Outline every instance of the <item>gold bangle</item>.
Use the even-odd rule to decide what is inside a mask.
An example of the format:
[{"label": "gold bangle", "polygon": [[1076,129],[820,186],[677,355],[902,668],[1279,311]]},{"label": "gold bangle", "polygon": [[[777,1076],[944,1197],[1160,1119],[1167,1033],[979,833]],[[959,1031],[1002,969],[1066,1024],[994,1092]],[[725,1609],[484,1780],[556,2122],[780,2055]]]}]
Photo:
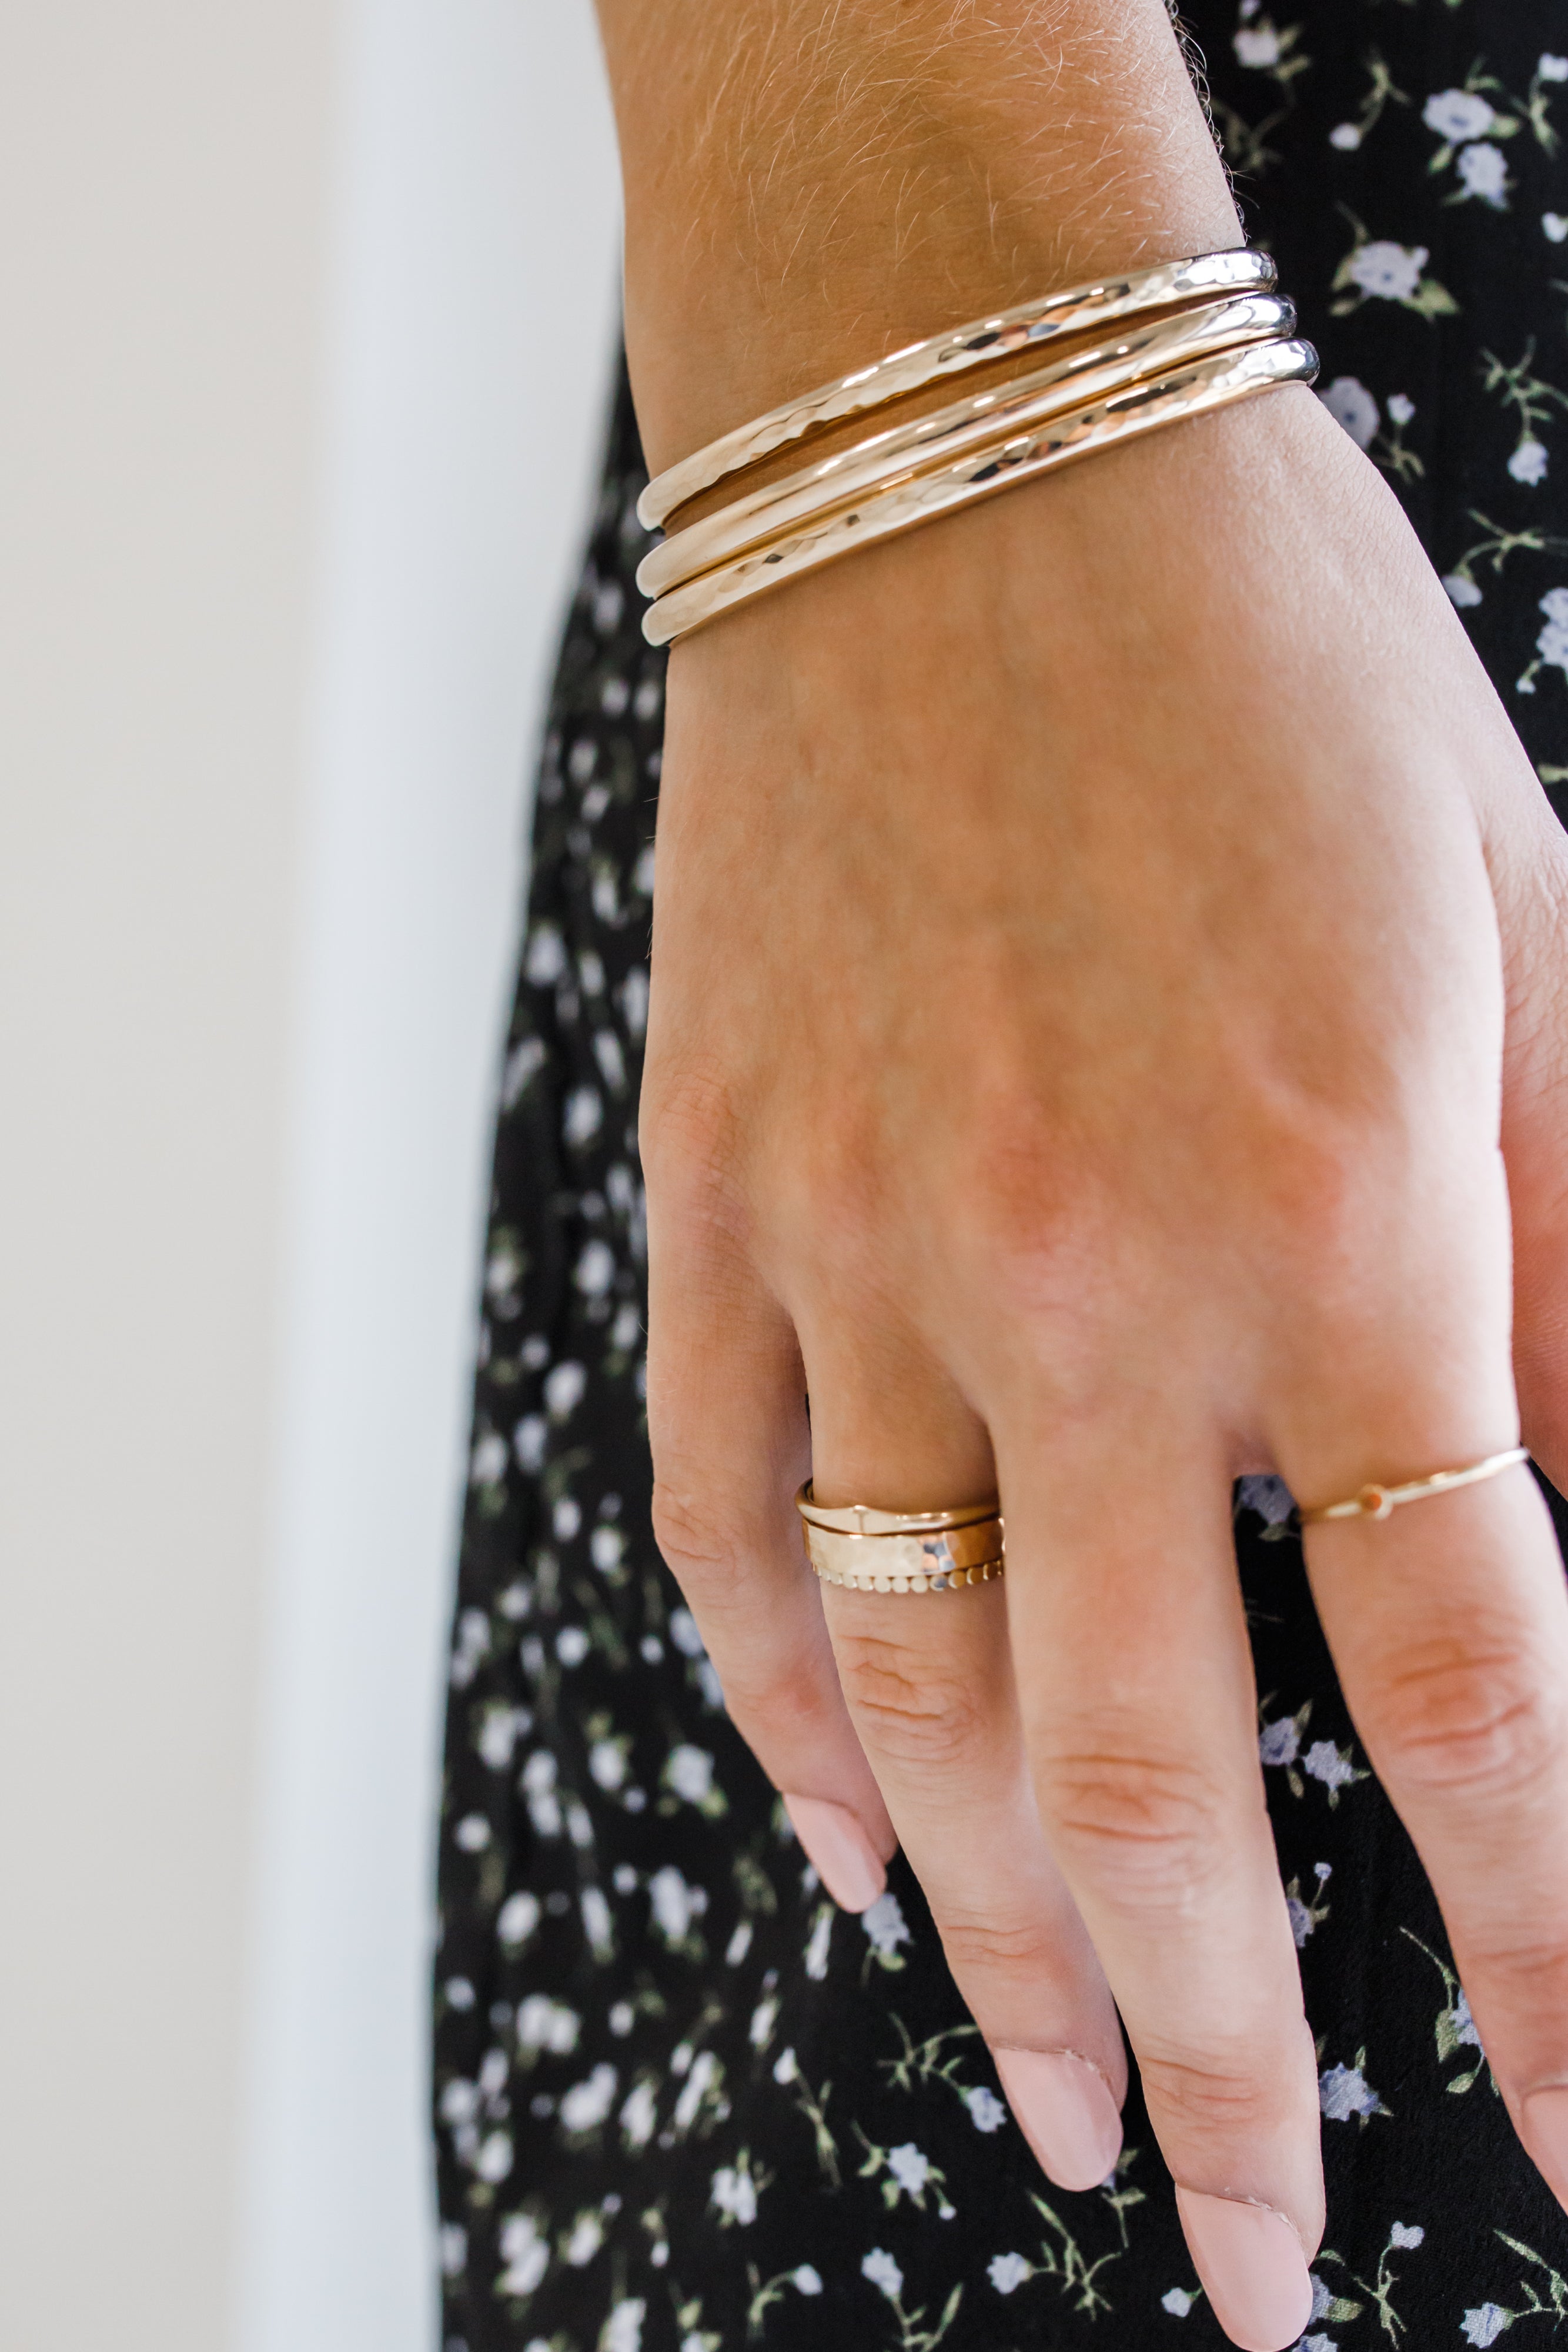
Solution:
[{"label": "gold bangle", "polygon": [[1528,1448],[1517,1445],[1456,1470],[1441,1470],[1399,1485],[1367,1484],[1352,1498],[1325,1506],[1298,1508],[1302,1527],[1360,1517],[1380,1520],[1389,1517],[1394,1508],[1486,1481],[1529,1459]]},{"label": "gold bangle", "polygon": [[808,1559],[821,1581],[852,1589],[902,1593],[956,1590],[993,1580],[1005,1573],[1004,1525],[995,1499],[957,1508],[911,1513],[886,1512],[863,1506],[831,1507],[816,1505],[809,1481],[796,1496]]},{"label": "gold bangle", "polygon": [[853,551],[1093,453],[1193,415],[1207,414],[1291,382],[1311,382],[1317,373],[1317,355],[1311,343],[1296,339],[1245,346],[1145,381],[926,474],[911,470],[884,488],[782,539],[706,572],[657,599],[643,616],[643,636],[653,645],[668,645],[753,597]]},{"label": "gold bangle", "polygon": [[1058,415],[1211,353],[1291,336],[1296,321],[1292,304],[1277,295],[1248,295],[1139,322],[1010,383],[999,392],[977,392],[925,416],[890,427],[747,496],[672,536],[645,556],[635,575],[643,593],[656,598],[742,553],[907,477],[913,461],[924,475]]},{"label": "gold bangle", "polygon": [[789,401],[706,445],[650,481],[638,500],[637,516],[649,530],[661,526],[676,509],[733,473],[739,472],[813,429],[907,394],[938,379],[1003,358],[1014,352],[1156,308],[1176,306],[1231,292],[1267,291],[1275,284],[1275,263],[1266,255],[1241,247],[1090,281],[921,341]]}]

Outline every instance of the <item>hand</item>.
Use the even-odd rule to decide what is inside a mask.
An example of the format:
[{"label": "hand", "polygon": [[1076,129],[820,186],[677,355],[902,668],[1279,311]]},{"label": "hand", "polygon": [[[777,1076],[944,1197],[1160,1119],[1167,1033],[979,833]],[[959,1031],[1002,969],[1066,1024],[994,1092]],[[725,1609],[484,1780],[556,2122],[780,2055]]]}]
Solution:
[{"label": "hand", "polygon": [[[658,1537],[705,1633],[735,1718],[790,1807],[828,1885],[859,1908],[898,1837],[924,1885],[953,1970],[1043,2167],[1066,2188],[1092,2186],[1116,2156],[1124,2019],[1200,2275],[1230,2336],[1262,2352],[1301,2334],[1322,2217],[1315,2070],[1260,1787],[1251,1667],[1229,1537],[1232,1477],[1274,1468],[1308,1501],[1475,1458],[1515,1441],[1509,1182],[1517,1232],[1520,1380],[1528,1442],[1548,1468],[1568,1475],[1563,843],[1509,726],[1392,498],[1309,394],[1291,391],[1106,456],[768,597],[676,648],[670,672],[643,1139],[651,1222],[650,1408]],[[1525,1471],[1371,1523],[1312,1530],[1312,1586],[1356,1726],[1430,1873],[1493,2071],[1527,2147],[1568,2199],[1568,1603],[1547,1516]],[[1006,1584],[911,1601],[819,1588],[804,1564],[791,1493],[810,1470],[821,1499],[914,1508],[1001,1494],[1009,1532]]]}]

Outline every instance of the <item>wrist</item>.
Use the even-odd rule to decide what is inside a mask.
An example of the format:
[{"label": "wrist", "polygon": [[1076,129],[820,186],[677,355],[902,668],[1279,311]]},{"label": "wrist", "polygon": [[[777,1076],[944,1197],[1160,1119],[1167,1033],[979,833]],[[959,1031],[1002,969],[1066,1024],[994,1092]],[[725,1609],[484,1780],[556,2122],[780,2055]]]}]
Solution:
[{"label": "wrist", "polygon": [[654,469],[787,395],[917,338],[1107,268],[1131,268],[1239,241],[1224,172],[1161,0],[1116,0],[1109,30],[1103,0],[1067,0],[1046,18],[1036,0],[997,0],[982,26],[927,0],[904,0],[894,16],[870,0],[754,0],[729,16],[720,48],[672,60],[655,47],[644,1],[601,0],[619,108],[626,191],[626,334],[645,446]]}]

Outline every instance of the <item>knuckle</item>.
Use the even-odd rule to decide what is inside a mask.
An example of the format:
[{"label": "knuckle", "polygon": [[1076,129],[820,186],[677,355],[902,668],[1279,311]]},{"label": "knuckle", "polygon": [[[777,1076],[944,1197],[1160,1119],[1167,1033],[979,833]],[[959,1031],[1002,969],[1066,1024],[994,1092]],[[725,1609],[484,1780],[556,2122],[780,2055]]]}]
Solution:
[{"label": "knuckle", "polygon": [[1060,1945],[1046,1924],[1034,1917],[1011,1922],[1000,1917],[956,1916],[948,1911],[938,1913],[936,1920],[948,1964],[960,1983],[967,1977],[986,1977],[1032,1988],[1050,1983],[1061,1969]]},{"label": "knuckle", "polygon": [[677,1209],[684,1205],[711,1213],[730,1192],[738,1151],[737,1116],[728,1086],[715,1074],[693,1068],[676,1069],[651,1066],[644,1073],[638,1114],[638,1146],[646,1181]]},{"label": "knuckle", "polygon": [[868,1634],[839,1636],[835,1647],[841,1686],[865,1742],[884,1759],[916,1769],[936,1770],[959,1759],[970,1747],[979,1725],[974,1690],[949,1670],[888,1636]]},{"label": "knuckle", "polygon": [[1385,1662],[1364,1701],[1367,1722],[1375,1725],[1385,1772],[1405,1785],[1433,1791],[1496,1797],[1528,1789],[1563,1759],[1566,1705],[1542,1658],[1521,1638],[1478,1642],[1474,1633],[1457,1633],[1415,1643]]},{"label": "knuckle", "polygon": [[1283,2092],[1291,2076],[1289,2069],[1247,2063],[1240,2055],[1228,2060],[1217,2055],[1205,2062],[1189,2056],[1140,2052],[1139,2067],[1151,2110],[1159,2115],[1163,2126],[1187,2137],[1243,2145],[1271,2134],[1288,2104]]},{"label": "knuckle", "polygon": [[1188,1759],[1160,1753],[1112,1737],[1103,1737],[1072,1748],[1049,1751],[1036,1762],[1036,1780],[1040,1809],[1053,1843],[1064,1858],[1088,1872],[1115,1899],[1141,1909],[1190,1908],[1196,1893],[1216,1874],[1234,1839],[1234,1822],[1216,1783]]},{"label": "knuckle", "polygon": [[754,1534],[741,1510],[698,1497],[656,1476],[653,1489],[652,1525],[657,1548],[684,1590],[727,1586],[748,1549],[755,1549]]}]

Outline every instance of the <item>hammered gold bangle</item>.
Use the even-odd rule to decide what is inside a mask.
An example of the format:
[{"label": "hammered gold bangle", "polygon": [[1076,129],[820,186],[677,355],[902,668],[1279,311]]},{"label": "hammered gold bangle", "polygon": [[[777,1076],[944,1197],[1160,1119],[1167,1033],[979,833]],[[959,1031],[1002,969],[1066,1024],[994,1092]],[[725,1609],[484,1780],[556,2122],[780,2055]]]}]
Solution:
[{"label": "hammered gold bangle", "polygon": [[847,1588],[885,1593],[922,1593],[960,1589],[993,1580],[1005,1573],[1003,1524],[996,1500],[955,1509],[918,1513],[892,1513],[857,1505],[835,1508],[816,1505],[809,1481],[797,1496],[808,1559],[821,1581]]},{"label": "hammered gold bangle", "polygon": [[1276,279],[1271,257],[1239,247],[1194,257],[1136,272],[1111,275],[976,320],[939,336],[925,339],[783,404],[699,449],[650,481],[638,500],[637,516],[647,529],[660,528],[681,505],[813,430],[1036,344],[1093,330],[1111,321],[1160,308],[1184,306],[1228,293],[1270,290]]},{"label": "hammered gold bangle", "polygon": [[659,597],[763,543],[778,541],[909,477],[913,466],[925,476],[1068,412],[1214,353],[1289,337],[1296,325],[1293,306],[1281,296],[1267,294],[1234,298],[1140,321],[993,391],[979,391],[915,420],[890,426],[735,501],[665,540],[643,559],[635,576],[644,595]]},{"label": "hammered gold bangle", "polygon": [[852,552],[1100,450],[1133,439],[1181,419],[1213,412],[1291,382],[1310,383],[1317,373],[1316,351],[1305,341],[1291,339],[1246,345],[1124,386],[1117,392],[926,472],[909,467],[885,487],[675,586],[649,607],[642,624],[650,644],[668,645],[752,597]]}]

